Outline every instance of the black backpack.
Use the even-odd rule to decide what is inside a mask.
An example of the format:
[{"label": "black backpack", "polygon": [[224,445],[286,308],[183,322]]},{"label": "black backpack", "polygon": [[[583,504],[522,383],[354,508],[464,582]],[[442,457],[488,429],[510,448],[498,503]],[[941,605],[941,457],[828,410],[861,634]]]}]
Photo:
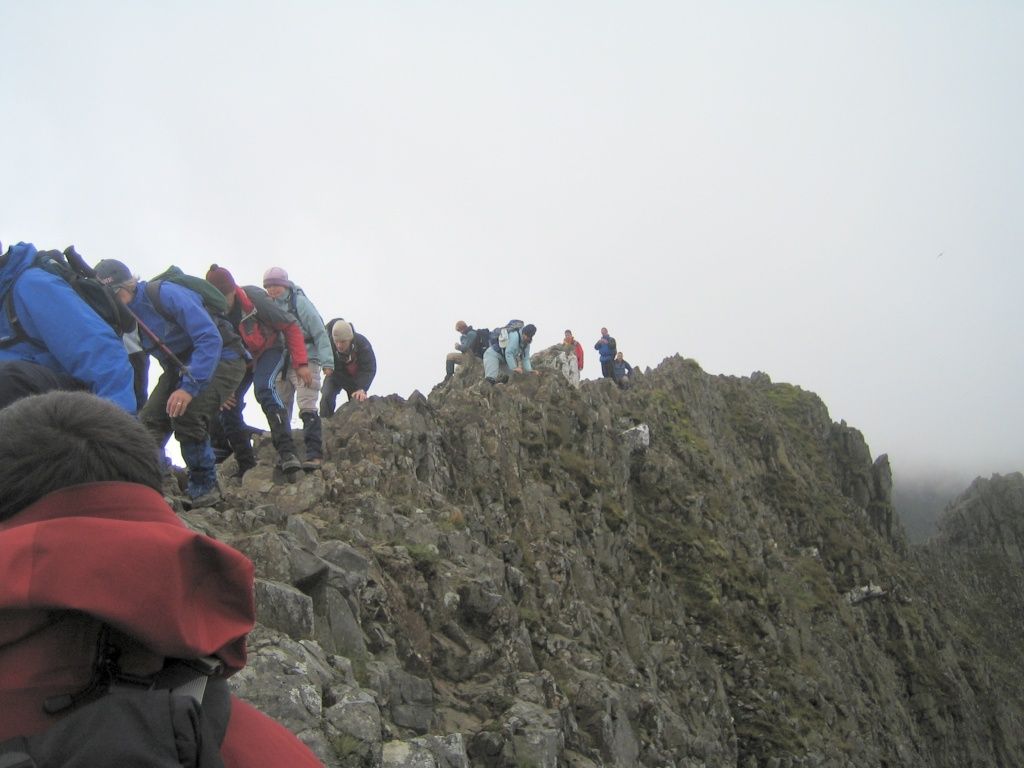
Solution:
[{"label": "black backpack", "polygon": [[[224,768],[220,750],[230,715],[230,695],[225,679],[208,676],[216,670],[213,665],[198,664],[194,662],[174,662],[146,685],[134,679],[130,684],[116,683],[88,703],[82,705],[43,732],[32,736],[19,736],[0,743],[0,768],[211,768]],[[47,700],[45,707],[59,711],[76,703],[75,696]]]},{"label": "black backpack", "polygon": [[[120,302],[110,288],[97,280],[92,271],[73,247],[69,246],[63,253],[56,250],[39,251],[31,268],[40,268],[59,277],[69,284],[93,311],[107,323],[119,337],[136,329],[135,319],[125,305]],[[0,341],[0,348],[7,348],[23,341],[42,347],[42,342],[28,336],[16,314],[12,287],[4,300],[5,309],[11,328],[11,335]]]},{"label": "black backpack", "polygon": [[476,329],[476,335],[473,346],[470,352],[477,357],[482,358],[487,349],[490,345],[490,336],[491,332],[487,327]]}]

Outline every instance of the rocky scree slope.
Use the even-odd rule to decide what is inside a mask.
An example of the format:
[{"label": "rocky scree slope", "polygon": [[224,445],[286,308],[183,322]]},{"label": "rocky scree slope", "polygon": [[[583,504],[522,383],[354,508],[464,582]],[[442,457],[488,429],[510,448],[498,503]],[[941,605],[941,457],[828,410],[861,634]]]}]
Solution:
[{"label": "rocky scree slope", "polygon": [[[326,466],[292,485],[275,482],[270,445],[261,446],[261,465],[226,490],[225,503],[181,514],[190,525],[238,547],[256,562],[259,624],[250,641],[250,665],[232,680],[236,691],[286,724],[331,766],[1007,766],[1024,764],[1024,698],[1021,694],[1021,536],[1024,492],[977,483],[951,512],[939,541],[920,550],[909,550],[892,507],[888,459],[873,459],[859,431],[832,420],[817,396],[759,373],[743,378],[706,375],[694,361],[674,356],[636,379],[628,392],[603,379],[574,387],[553,370],[491,387],[474,364],[431,393],[348,404],[325,423]],[[556,368],[564,363],[554,349],[539,359]]]}]

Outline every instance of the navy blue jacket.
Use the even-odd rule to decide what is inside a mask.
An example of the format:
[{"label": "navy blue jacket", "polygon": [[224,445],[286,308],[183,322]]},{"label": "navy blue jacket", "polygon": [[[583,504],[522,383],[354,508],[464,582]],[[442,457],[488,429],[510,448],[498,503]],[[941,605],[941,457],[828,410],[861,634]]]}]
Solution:
[{"label": "navy blue jacket", "polygon": [[[25,360],[70,376],[83,383],[95,394],[111,401],[131,414],[136,412],[132,367],[122,340],[63,279],[42,269],[33,268],[37,250],[32,244],[20,243],[11,247],[0,265],[0,297],[5,305],[7,294],[12,291],[14,312],[25,333],[40,344],[24,341],[0,350],[0,361]],[[0,340],[10,338],[13,332],[5,308],[0,313]]]}]

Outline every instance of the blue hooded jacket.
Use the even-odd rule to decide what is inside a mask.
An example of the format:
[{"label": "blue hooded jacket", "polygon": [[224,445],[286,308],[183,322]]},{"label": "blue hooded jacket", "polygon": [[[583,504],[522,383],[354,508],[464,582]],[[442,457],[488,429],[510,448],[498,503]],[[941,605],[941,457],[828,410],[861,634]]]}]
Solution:
[{"label": "blue hooded jacket", "polygon": [[85,384],[93,393],[111,401],[133,415],[136,411],[132,367],[122,340],[63,279],[42,269],[34,268],[37,250],[32,244],[20,243],[10,248],[0,267],[0,340],[10,338],[14,333],[5,308],[8,292],[12,294],[14,312],[27,336],[39,342],[22,341],[0,350],[0,361],[24,360],[70,376]]},{"label": "blue hooded jacket", "polygon": [[[159,283],[159,298],[165,310],[174,318],[173,323],[154,307],[146,293],[147,281],[139,281],[134,295],[128,306],[143,324],[153,331],[169,349],[187,365],[191,378],[183,376],[180,385],[182,389],[194,397],[209,384],[221,359],[236,359],[242,355],[239,350],[224,347],[220,331],[203,304],[201,296],[193,290],[167,280]],[[144,349],[158,360],[165,369],[172,370],[175,364],[140,326],[140,338]]]}]

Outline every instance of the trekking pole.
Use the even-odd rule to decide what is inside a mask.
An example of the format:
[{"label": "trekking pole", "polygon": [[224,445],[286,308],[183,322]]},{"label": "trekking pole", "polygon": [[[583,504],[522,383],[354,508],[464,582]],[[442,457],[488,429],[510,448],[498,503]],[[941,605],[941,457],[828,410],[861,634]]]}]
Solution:
[{"label": "trekking pole", "polygon": [[198,382],[191,373],[188,367],[166,344],[156,333],[143,322],[136,313],[127,307],[129,313],[133,316],[139,327],[179,369],[180,373],[195,385],[199,386]]}]

